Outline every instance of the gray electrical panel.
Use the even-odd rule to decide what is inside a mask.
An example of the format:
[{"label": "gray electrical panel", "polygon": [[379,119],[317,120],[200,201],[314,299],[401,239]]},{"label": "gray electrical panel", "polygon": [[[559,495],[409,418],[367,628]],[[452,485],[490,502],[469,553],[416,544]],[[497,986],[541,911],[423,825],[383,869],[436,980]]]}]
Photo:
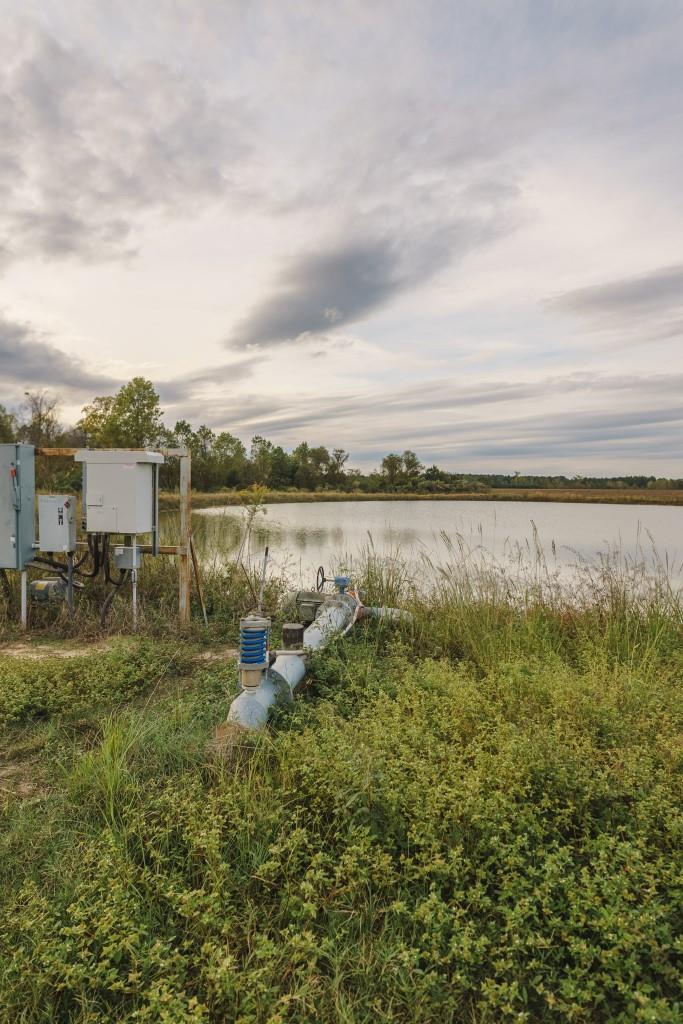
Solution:
[{"label": "gray electrical panel", "polygon": [[34,555],[35,539],[35,449],[31,444],[0,444],[0,569],[23,569]]},{"label": "gray electrical panel", "polygon": [[77,501],[74,495],[39,495],[38,502],[39,536],[40,549],[45,552],[62,552],[71,553],[76,550],[76,513]]},{"label": "gray electrical panel", "polygon": [[158,518],[158,466],[164,462],[164,456],[154,451],[118,449],[100,450],[96,449],[81,449],[74,455],[75,461],[84,463],[83,493],[87,532],[136,535],[152,532],[156,537]]}]

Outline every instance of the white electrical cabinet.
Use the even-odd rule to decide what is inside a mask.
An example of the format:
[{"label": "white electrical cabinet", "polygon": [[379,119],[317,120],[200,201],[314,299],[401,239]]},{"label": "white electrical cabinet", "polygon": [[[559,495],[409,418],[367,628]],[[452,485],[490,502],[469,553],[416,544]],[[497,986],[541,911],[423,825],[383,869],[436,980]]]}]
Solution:
[{"label": "white electrical cabinet", "polygon": [[77,501],[74,495],[38,495],[39,544],[40,550],[47,552],[65,552],[70,553],[76,551],[76,513]]},{"label": "white electrical cabinet", "polygon": [[123,534],[142,534],[151,532],[156,536],[157,529],[158,481],[158,466],[165,461],[161,454],[154,451],[114,449],[109,450],[83,449],[76,452],[75,461],[84,463],[83,490],[86,531],[96,533]]}]

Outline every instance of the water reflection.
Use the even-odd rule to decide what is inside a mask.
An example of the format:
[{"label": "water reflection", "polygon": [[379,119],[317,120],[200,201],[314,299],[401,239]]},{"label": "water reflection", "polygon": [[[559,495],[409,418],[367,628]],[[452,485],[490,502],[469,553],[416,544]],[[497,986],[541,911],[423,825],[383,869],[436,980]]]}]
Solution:
[{"label": "water reflection", "polygon": [[[425,556],[436,562],[449,562],[455,548],[461,558],[497,559],[502,563],[535,565],[539,571],[570,575],[577,563],[599,564],[606,559],[639,560],[654,568],[658,561],[673,578],[681,578],[683,509],[675,507],[562,503],[425,501],[415,502],[351,502],[291,503],[267,506],[255,519],[250,542],[254,558],[268,543],[275,567],[286,569],[298,582],[308,585],[317,566],[322,563],[329,570],[351,567],[362,549],[370,547],[379,555],[419,561]],[[239,507],[203,509],[193,516],[194,539],[201,556],[215,559],[235,557],[244,534],[245,514]],[[177,531],[177,519],[168,513],[164,519],[162,537],[169,538]]]}]

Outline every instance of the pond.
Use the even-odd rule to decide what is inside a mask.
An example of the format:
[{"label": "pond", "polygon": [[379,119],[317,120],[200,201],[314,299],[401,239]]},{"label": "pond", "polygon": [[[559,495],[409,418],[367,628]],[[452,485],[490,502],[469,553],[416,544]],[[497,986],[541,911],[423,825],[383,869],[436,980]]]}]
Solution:
[{"label": "pond", "polygon": [[[250,541],[251,557],[258,558],[268,543],[273,568],[286,570],[296,585],[309,586],[319,564],[329,573],[341,568],[349,569],[370,544],[376,553],[389,557],[398,556],[415,564],[452,562],[454,553],[460,557],[491,558],[508,566],[538,566],[569,578],[579,564],[598,564],[608,558],[624,564],[641,563],[651,570],[662,566],[674,581],[683,581],[683,507],[545,502],[428,500],[420,501],[364,501],[267,504],[256,517]],[[202,509],[196,513],[195,528],[198,544],[205,557],[216,557],[217,551],[234,558],[244,534],[245,510],[233,506]]]}]

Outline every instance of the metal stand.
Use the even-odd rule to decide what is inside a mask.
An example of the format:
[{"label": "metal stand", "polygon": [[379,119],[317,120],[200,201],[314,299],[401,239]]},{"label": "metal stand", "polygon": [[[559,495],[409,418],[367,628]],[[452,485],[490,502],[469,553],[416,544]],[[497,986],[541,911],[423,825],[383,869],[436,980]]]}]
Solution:
[{"label": "metal stand", "polygon": [[181,623],[189,623],[190,615],[190,592],[191,582],[190,569],[191,547],[191,460],[187,454],[182,454],[179,460],[180,479],[179,483],[180,495],[180,543],[178,547],[179,577],[179,618]]},{"label": "metal stand", "polygon": [[74,612],[74,595],[73,576],[74,556],[73,552],[67,552],[67,604],[70,617],[73,618]]},{"label": "metal stand", "polygon": [[21,572],[21,626],[22,630],[26,630],[28,625],[27,618],[27,581],[28,577],[27,570],[23,569]]},{"label": "metal stand", "polygon": [[137,560],[137,552],[136,535],[133,535],[132,540],[133,564],[133,568],[131,572],[132,590],[132,607],[133,631],[137,632],[137,568],[135,568]]}]

